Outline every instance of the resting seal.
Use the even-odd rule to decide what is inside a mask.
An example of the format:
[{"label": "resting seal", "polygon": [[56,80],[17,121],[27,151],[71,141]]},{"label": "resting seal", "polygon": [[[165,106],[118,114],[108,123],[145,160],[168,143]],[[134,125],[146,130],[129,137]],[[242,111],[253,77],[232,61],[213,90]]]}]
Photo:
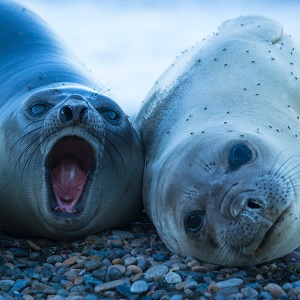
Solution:
[{"label": "resting seal", "polygon": [[148,95],[137,117],[137,123],[140,129],[146,152],[143,191],[143,197],[146,210],[166,245],[174,252],[195,257],[212,264],[241,266],[255,264],[280,257],[290,252],[300,245],[300,73],[300,45],[283,31],[282,26],[274,21],[263,17],[249,16],[227,21],[221,25],[218,33],[185,53],[164,73]]},{"label": "resting seal", "polygon": [[139,208],[144,160],[140,136],[135,126],[129,118],[115,102],[94,89],[98,85],[82,64],[54,34],[48,26],[32,12],[11,1],[0,1],[0,77],[1,96],[0,125],[0,198],[1,204],[0,217],[1,229],[8,233],[19,235],[34,235],[60,239],[72,239],[99,232],[104,229],[123,225],[131,220]]}]

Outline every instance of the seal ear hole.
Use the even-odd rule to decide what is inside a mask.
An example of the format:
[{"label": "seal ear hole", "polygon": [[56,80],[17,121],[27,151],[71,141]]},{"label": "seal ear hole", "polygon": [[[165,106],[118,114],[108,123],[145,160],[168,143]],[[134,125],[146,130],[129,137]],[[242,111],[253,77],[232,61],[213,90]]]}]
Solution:
[{"label": "seal ear hole", "polygon": [[245,164],[251,160],[252,154],[251,156],[251,151],[248,146],[247,146],[243,144],[235,144],[230,150],[229,160],[229,164],[231,169],[234,170]]},{"label": "seal ear hole", "polygon": [[184,220],[185,230],[189,233],[196,233],[201,230],[202,227],[204,223],[204,219],[205,213],[202,211],[196,211],[188,213]]}]

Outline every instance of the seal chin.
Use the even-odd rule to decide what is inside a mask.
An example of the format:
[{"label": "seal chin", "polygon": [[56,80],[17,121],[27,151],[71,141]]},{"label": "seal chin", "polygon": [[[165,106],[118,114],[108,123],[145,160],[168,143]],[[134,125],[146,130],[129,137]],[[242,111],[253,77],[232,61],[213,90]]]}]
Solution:
[{"label": "seal chin", "polygon": [[86,186],[90,186],[95,168],[95,161],[92,147],[85,139],[75,136],[66,136],[57,141],[49,152],[48,159],[46,159],[46,180],[48,181],[47,202],[48,211],[57,218],[66,219],[75,218],[82,214],[86,205],[87,198],[85,195]]}]

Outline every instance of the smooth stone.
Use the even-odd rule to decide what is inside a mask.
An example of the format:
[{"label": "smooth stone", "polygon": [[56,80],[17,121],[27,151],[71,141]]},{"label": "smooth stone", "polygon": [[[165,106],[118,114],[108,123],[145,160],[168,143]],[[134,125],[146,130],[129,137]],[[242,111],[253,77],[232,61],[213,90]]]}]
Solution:
[{"label": "smooth stone", "polygon": [[103,239],[100,237],[96,235],[89,235],[85,238],[85,242],[97,243],[101,243],[99,244],[103,243]]},{"label": "smooth stone", "polygon": [[134,300],[139,298],[139,295],[137,294],[133,294],[130,290],[130,286],[126,285],[120,285],[116,287],[116,290],[121,294],[127,298],[127,299]]},{"label": "smooth stone", "polygon": [[127,270],[129,270],[134,274],[143,273],[143,270],[139,267],[135,265],[129,265],[128,267],[127,265]]},{"label": "smooth stone", "polygon": [[168,271],[169,270],[168,267],[167,267],[163,265],[157,265],[150,268],[144,273],[145,277],[148,281],[155,281],[164,276]]},{"label": "smooth stone", "polygon": [[74,282],[74,281],[78,276],[78,272],[77,272],[74,270],[69,270],[71,271],[66,271],[64,274],[65,277],[66,275],[67,280]]},{"label": "smooth stone", "polygon": [[270,300],[274,300],[274,298],[269,292],[263,291],[259,293],[259,299]]},{"label": "smooth stone", "polygon": [[104,260],[103,258],[102,265],[103,267],[107,267],[107,268],[111,266],[112,264],[110,260],[105,258]]},{"label": "smooth stone", "polygon": [[184,297],[180,294],[174,294],[176,295],[172,295],[170,298],[170,300],[182,300],[183,298]]},{"label": "smooth stone", "polygon": [[258,293],[255,289],[248,287],[243,288],[241,290],[242,295],[243,293],[244,298],[252,298],[257,299],[258,297]]},{"label": "smooth stone", "polygon": [[25,279],[20,279],[16,280],[16,281],[11,289],[11,291],[15,292],[19,292],[21,291],[29,285],[28,281]]},{"label": "smooth stone", "polygon": [[128,257],[124,259],[124,263],[125,267],[129,266],[130,265],[136,265],[138,262],[137,258],[132,256],[131,256],[129,257]]},{"label": "smooth stone", "polygon": [[123,248],[123,241],[121,240],[111,240],[111,243],[110,243],[113,248]]},{"label": "smooth stone", "polygon": [[133,233],[127,231],[119,230],[112,230],[112,234],[115,236],[119,236],[117,237],[125,239],[127,240],[131,240],[135,238],[133,237],[135,237]]},{"label": "smooth stone", "polygon": [[94,290],[95,290],[96,293],[107,291],[111,289],[115,288],[119,285],[121,285],[125,283],[124,280],[120,279],[118,280],[116,280],[101,284],[97,285]]},{"label": "smooth stone", "polygon": [[81,285],[75,285],[71,287],[70,292],[71,293],[79,293],[85,291],[86,287],[87,286]]},{"label": "smooth stone", "polygon": [[169,272],[169,273],[165,275],[165,279],[168,284],[172,284],[181,282],[182,280],[179,274],[178,274],[174,272]]},{"label": "smooth stone", "polygon": [[269,291],[271,295],[275,297],[275,298],[279,298],[283,296],[287,296],[287,295],[283,289],[278,285],[274,283],[268,283],[265,288],[265,290]]},{"label": "smooth stone", "polygon": [[40,290],[42,291],[46,289],[47,287],[48,289],[48,285],[45,284],[40,282],[33,282],[31,285],[31,289],[34,290]]},{"label": "smooth stone", "polygon": [[82,299],[85,300],[98,300],[99,298],[97,296],[93,295],[87,295],[87,296]]},{"label": "smooth stone", "polygon": [[41,258],[41,254],[38,252],[31,252],[28,257],[28,259],[33,261],[37,261]]},{"label": "smooth stone", "polygon": [[101,267],[102,264],[100,260],[87,260],[89,261],[85,261],[84,266],[84,268],[87,270],[85,271],[91,272]]},{"label": "smooth stone", "polygon": [[98,270],[94,270],[92,273],[92,277],[93,276],[103,281],[105,280],[106,270],[102,269],[96,269]]},{"label": "smooth stone", "polygon": [[228,287],[220,289],[216,294],[221,296],[228,297],[235,294],[239,293],[239,288],[235,286],[236,287]]},{"label": "smooth stone", "polygon": [[15,284],[15,281],[14,280],[4,279],[5,280],[0,280],[0,289],[6,292]]},{"label": "smooth stone", "polygon": [[132,285],[130,289],[131,292],[134,293],[142,293],[147,291],[149,287],[147,282],[143,280],[138,280],[140,281],[135,281]]},{"label": "smooth stone", "polygon": [[43,267],[41,271],[41,275],[43,279],[44,278],[51,279],[53,277],[53,273],[51,269],[47,267]]},{"label": "smooth stone", "polygon": [[54,265],[58,262],[63,262],[63,260],[62,256],[58,255],[51,255],[53,256],[49,256],[46,260],[46,262],[51,264]]},{"label": "smooth stone", "polygon": [[107,271],[107,273],[105,281],[111,281],[119,279],[122,277],[122,273],[119,268],[115,267],[116,266],[111,266]]},{"label": "smooth stone", "polygon": [[77,276],[74,280],[74,285],[79,285],[83,283],[83,277],[81,276]]},{"label": "smooth stone", "polygon": [[108,271],[113,268],[117,268],[121,273],[122,276],[126,271],[126,267],[124,265],[118,264],[116,264],[111,266],[108,268]]},{"label": "smooth stone", "polygon": [[10,248],[9,251],[17,258],[27,258],[29,254],[29,252],[20,248]]},{"label": "smooth stone", "polygon": [[82,299],[85,300],[98,300],[99,298],[97,296],[93,295],[87,295],[87,296]]},{"label": "smooth stone", "polygon": [[201,272],[185,271],[177,271],[177,272],[183,279],[186,278],[192,278],[198,280],[196,279],[200,280],[204,278],[205,277],[209,276],[207,272],[207,274],[199,273]]},{"label": "smooth stone", "polygon": [[96,286],[101,284],[104,283],[100,280],[92,276],[88,275],[83,277],[83,281],[84,285],[92,287],[96,287]]},{"label": "smooth stone", "polygon": [[77,262],[77,261],[79,257],[77,256],[72,256],[63,261],[63,264],[66,265],[72,265]]},{"label": "smooth stone", "polygon": [[224,281],[217,282],[215,285],[219,288],[222,289],[222,288],[233,287],[239,286],[243,284],[244,281],[242,279],[238,278],[231,278],[233,279],[229,279]]},{"label": "smooth stone", "polygon": [[183,290],[186,283],[184,282],[178,282],[180,283],[176,283],[175,286],[176,291],[182,291]]},{"label": "smooth stone", "polygon": [[282,288],[284,291],[288,291],[293,288],[292,284],[288,282],[286,284],[285,282],[282,286]]},{"label": "smooth stone", "polygon": [[169,259],[168,255],[167,255],[163,253],[156,253],[152,255],[153,259],[158,262],[164,262]]},{"label": "smooth stone", "polygon": [[126,270],[124,274],[122,275],[125,277],[131,277],[132,273],[133,274],[131,270]]},{"label": "smooth stone", "polygon": [[116,258],[112,260],[112,264],[115,265],[123,265],[124,263],[122,259],[120,258]]},{"label": "smooth stone", "polygon": [[166,291],[161,289],[162,290],[156,290],[152,295],[152,299],[157,300],[161,299],[161,298],[167,294],[167,293]]},{"label": "smooth stone", "polygon": [[191,271],[196,272],[205,273],[209,272],[209,269],[203,266],[193,266],[191,269]]},{"label": "smooth stone", "polygon": [[134,282],[144,277],[144,273],[138,273],[134,275],[131,279],[132,282]]},{"label": "smooth stone", "polygon": [[56,294],[56,290],[53,288],[49,286],[48,287],[44,289],[43,293],[46,295],[55,295]]}]

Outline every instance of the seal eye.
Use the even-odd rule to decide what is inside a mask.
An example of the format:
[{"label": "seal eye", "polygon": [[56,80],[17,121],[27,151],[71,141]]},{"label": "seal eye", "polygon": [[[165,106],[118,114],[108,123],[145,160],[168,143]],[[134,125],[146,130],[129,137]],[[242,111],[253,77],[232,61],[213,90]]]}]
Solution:
[{"label": "seal eye", "polygon": [[236,169],[242,165],[247,163],[251,158],[251,150],[245,145],[241,144],[237,144],[231,148],[230,153],[229,162],[231,169]]},{"label": "seal eye", "polygon": [[49,109],[47,105],[43,103],[38,102],[40,103],[35,103],[31,106],[29,111],[31,115],[36,116],[40,116],[46,113],[48,110]]},{"label": "seal eye", "polygon": [[102,110],[102,115],[107,119],[111,121],[115,121],[118,120],[119,116],[114,110],[104,110],[103,112]]},{"label": "seal eye", "polygon": [[196,211],[190,213],[186,216],[184,221],[185,225],[186,231],[190,233],[195,233],[199,231],[202,227],[204,222],[204,212],[200,211]]}]

